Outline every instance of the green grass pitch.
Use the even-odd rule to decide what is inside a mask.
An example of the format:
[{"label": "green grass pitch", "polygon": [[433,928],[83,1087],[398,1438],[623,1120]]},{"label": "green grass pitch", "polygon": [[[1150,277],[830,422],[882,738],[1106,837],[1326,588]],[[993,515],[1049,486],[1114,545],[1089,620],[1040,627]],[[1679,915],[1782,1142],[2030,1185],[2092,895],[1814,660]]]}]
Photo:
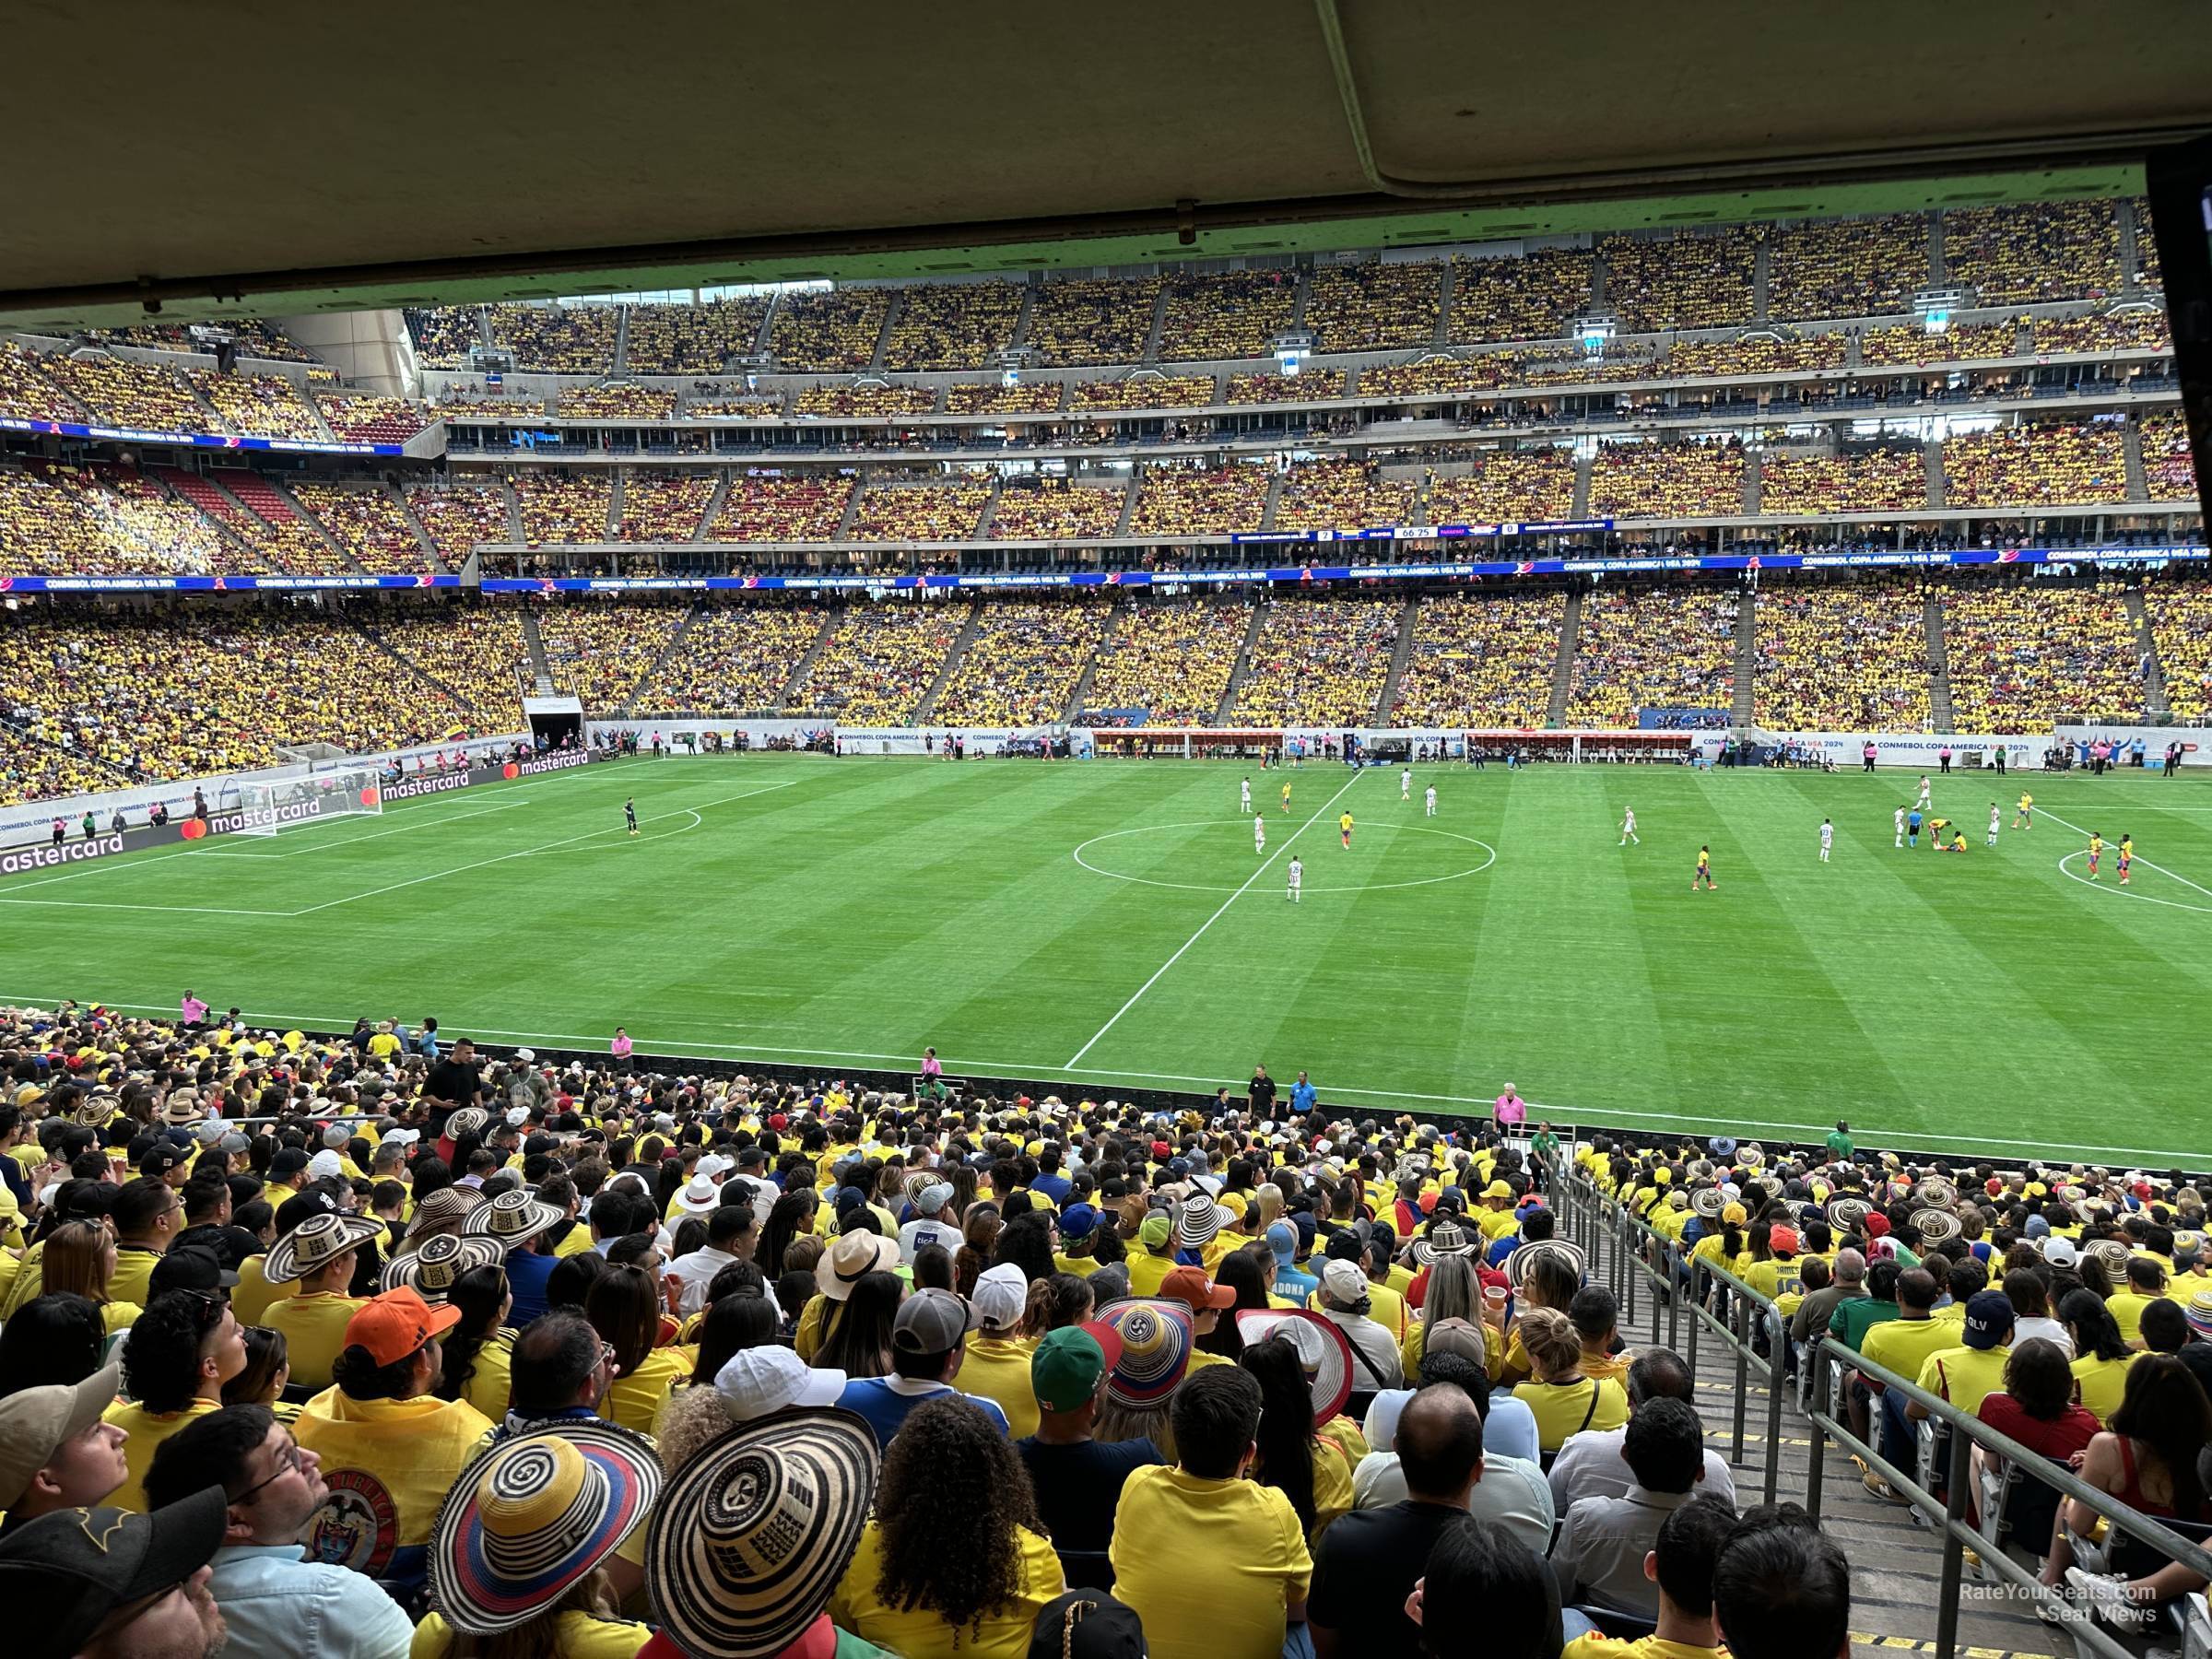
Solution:
[{"label": "green grass pitch", "polygon": [[[1966,855],[1895,850],[1890,821],[1909,777],[1629,768],[1416,768],[1412,802],[1400,802],[1397,769],[1266,771],[1172,761],[1053,763],[750,756],[632,761],[399,804],[382,816],[106,860],[0,888],[0,1000],[90,998],[171,1012],[183,986],[264,1020],[344,1029],[357,1016],[438,1016],[448,1032],[600,1048],[619,1021],[647,1052],[905,1068],[934,1042],[951,1072],[1058,1078],[1084,1090],[1240,1084],[1258,1060],[1285,1082],[1306,1067],[1329,1102],[1374,1110],[1470,1110],[1510,1080],[1559,1121],[1817,1135],[1844,1116],[1863,1141],[2194,1162],[2212,1152],[2194,1052],[2212,988],[2212,794],[2190,777],[1938,776],[1935,806],[1966,829]],[[2090,830],[2136,838],[2135,881],[2121,892],[2112,853],[2092,887],[2079,852]],[[1244,774],[1267,821],[1265,854],[1238,803]],[[1690,890],[1699,845],[1711,844],[1718,891]],[[2022,784],[2038,797],[2033,831],[2009,829]],[[1993,797],[2006,826],[1994,853],[1982,844]],[[1285,898],[1289,856],[1305,865],[1303,902]],[[1641,845],[1617,845],[1624,807],[1635,807]],[[1837,824],[1833,862],[1818,862],[1822,817]],[[643,833],[623,832],[623,796],[635,794]],[[1335,830],[1343,809],[1358,820],[1349,853]]]}]

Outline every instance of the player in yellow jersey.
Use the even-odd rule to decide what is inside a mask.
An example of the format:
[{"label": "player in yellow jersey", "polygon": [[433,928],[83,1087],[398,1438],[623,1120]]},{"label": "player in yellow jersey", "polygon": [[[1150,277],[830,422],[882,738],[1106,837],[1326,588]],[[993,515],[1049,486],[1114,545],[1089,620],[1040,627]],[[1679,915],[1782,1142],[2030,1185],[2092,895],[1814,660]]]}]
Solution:
[{"label": "player in yellow jersey", "polygon": [[2093,831],[2089,838],[2088,849],[2088,875],[2092,881],[2098,878],[2100,859],[2105,844],[2101,835]]},{"label": "player in yellow jersey", "polygon": [[1346,850],[1349,849],[1354,823],[1353,816],[1347,810],[1340,815],[1339,825],[1342,846]]},{"label": "player in yellow jersey", "polygon": [[2018,829],[2031,829],[2032,795],[2024,790],[2018,799],[2013,828]]},{"label": "player in yellow jersey", "polygon": [[1291,791],[1291,785],[1286,782],[1282,786],[1280,791],[1281,802],[1281,810],[1287,814],[1290,807]]},{"label": "player in yellow jersey", "polygon": [[1715,885],[1711,875],[1711,859],[1708,846],[1701,846],[1698,856],[1696,870],[1693,879],[1693,892],[1701,885],[1708,890],[1715,890]]},{"label": "player in yellow jersey", "polygon": [[1944,818],[1932,818],[1928,823],[1931,849],[1941,851],[1944,847],[1943,834],[1946,830],[1951,828],[1951,820]]},{"label": "player in yellow jersey", "polygon": [[2119,885],[2128,885],[2133,856],[2132,836],[2124,832],[2118,846]]}]

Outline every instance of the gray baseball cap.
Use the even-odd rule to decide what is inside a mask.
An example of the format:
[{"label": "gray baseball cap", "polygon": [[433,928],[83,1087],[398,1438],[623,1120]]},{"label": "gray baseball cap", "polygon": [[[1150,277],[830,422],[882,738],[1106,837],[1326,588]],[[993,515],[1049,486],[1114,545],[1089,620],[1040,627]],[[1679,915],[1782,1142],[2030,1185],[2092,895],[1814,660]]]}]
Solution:
[{"label": "gray baseball cap", "polygon": [[959,1345],[965,1335],[978,1327],[978,1319],[967,1301],[953,1293],[940,1288],[927,1288],[914,1291],[901,1303],[895,1317],[892,1342],[897,1350],[915,1354],[946,1354]]}]

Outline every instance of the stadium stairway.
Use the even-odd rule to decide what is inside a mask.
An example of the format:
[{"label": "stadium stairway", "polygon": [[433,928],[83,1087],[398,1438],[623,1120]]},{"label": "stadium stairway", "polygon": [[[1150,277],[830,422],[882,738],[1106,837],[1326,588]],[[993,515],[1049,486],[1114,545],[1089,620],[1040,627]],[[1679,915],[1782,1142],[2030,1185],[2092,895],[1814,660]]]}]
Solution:
[{"label": "stadium stairway", "polygon": [[1419,611],[1418,597],[1406,598],[1401,611],[1391,663],[1371,716],[1373,724],[1385,726],[1401,679],[1410,659]]},{"label": "stadium stairway", "polygon": [[2134,501],[2148,500],[2149,497],[2147,476],[2143,464],[2139,418],[2129,418],[2123,427],[2124,453],[2127,500]]},{"label": "stadium stairway", "polygon": [[716,468],[712,494],[696,528],[688,539],[695,544],[701,544],[710,540],[709,531],[718,519],[727,500],[732,480],[734,468]]},{"label": "stadium stairway", "polygon": [[1440,349],[1448,346],[1451,339],[1450,328],[1451,313],[1454,297],[1454,265],[1449,257],[1441,262],[1440,280],[1440,303],[1438,324],[1431,344]]},{"label": "stadium stairway", "polygon": [[904,306],[906,296],[903,288],[894,288],[892,291],[874,347],[868,366],[873,372],[883,371],[888,341],[892,337]]},{"label": "stadium stairway", "polygon": [[1928,283],[1932,288],[1942,288],[1946,282],[1946,252],[1944,231],[1944,215],[1938,211],[1926,215],[1929,241],[1929,262]]},{"label": "stadium stairway", "polygon": [[1940,600],[1932,588],[1924,597],[1924,619],[1930,672],[1931,719],[1936,730],[1947,732],[1953,730],[1954,712],[1947,670],[1947,658]]},{"label": "stadium stairway", "polygon": [[1033,324],[1037,300],[1042,280],[1041,272],[1033,272],[1023,287],[1022,301],[1008,344],[1010,349],[1018,348],[1027,345],[1030,329]]},{"label": "stadium stairway", "polygon": [[628,468],[618,466],[611,469],[613,477],[608,495],[606,527],[606,539],[612,543],[621,540],[621,529]]},{"label": "stadium stairway", "polygon": [[2136,218],[2132,199],[2123,196],[2114,203],[2118,229],[2121,263],[2126,285],[2131,288],[2138,287],[2141,268],[2140,239],[2148,234],[2147,227],[2140,226]]},{"label": "stadium stairway", "polygon": [[[1914,1522],[1912,1510],[1869,1494],[1849,1454],[1831,1443],[1824,1453],[1818,1520],[1843,1550],[1852,1566],[1852,1641],[1853,1648],[1888,1653],[1932,1652],[1937,1630],[1941,1566],[1940,1535]],[[1706,1444],[1729,1463],[1739,1510],[1766,1500],[1806,1503],[1814,1427],[1798,1408],[1794,1392],[1785,1392],[1773,1489],[1766,1488],[1770,1394],[1756,1371],[1747,1371],[1739,1386],[1735,1354],[1707,1332],[1696,1342],[1696,1405],[1705,1428]],[[1973,1659],[2050,1659],[2073,1653],[2073,1643],[2037,1619],[2025,1602],[2003,1595],[2001,1584],[1978,1580],[1969,1565],[1958,1630],[1958,1652]],[[1630,1347],[1665,1344],[1689,1358],[1691,1320],[1686,1309],[1669,1343],[1669,1312],[1662,1305],[1654,1321],[1649,1282],[1628,1271],[1623,1279],[1636,1284],[1632,1315],[1625,1300],[1618,1330]],[[1591,1283],[1611,1283],[1613,1239],[1601,1229],[1599,1251],[1590,1263]]]},{"label": "stadium stairway", "polygon": [[912,717],[912,724],[927,724],[934,716],[935,707],[971,647],[979,629],[983,606],[979,604],[971,604],[957,637],[929,689],[918,705]]},{"label": "stadium stairway", "polygon": [[1577,457],[1572,498],[1569,517],[1579,520],[1588,516],[1592,489],[1594,454],[1583,454]]},{"label": "stadium stairway", "polygon": [[847,505],[841,518],[836,531],[830,539],[837,541],[847,541],[851,539],[853,527],[864,493],[868,485],[865,482],[857,485],[848,492]]},{"label": "stadium stairway", "polygon": [[1755,707],[1754,682],[1757,662],[1757,616],[1758,588],[1748,584],[1739,594],[1734,644],[1731,722],[1739,727],[1747,726],[1753,722]]},{"label": "stadium stairway", "polygon": [[1216,724],[1226,724],[1236,703],[1243,684],[1249,677],[1252,653],[1262,628],[1266,612],[1265,603],[1253,604],[1246,633],[1240,646],[1236,661],[1216,714]]},{"label": "stadium stairway", "polygon": [[1745,456],[1744,473],[1742,486],[1741,509],[1746,517],[1755,517],[1760,512],[1762,495],[1761,452],[1753,448]]},{"label": "stadium stairway", "polygon": [[394,482],[386,479],[382,487],[422,553],[426,569],[435,573],[448,573],[451,569],[440,553],[433,539],[415,513],[404,491]]},{"label": "stadium stairway", "polygon": [[1261,532],[1269,532],[1275,529],[1286,475],[1279,469],[1271,474],[1260,526]]},{"label": "stadium stairway", "polygon": [[1940,441],[1931,441],[1924,444],[1924,464],[1928,506],[1936,511],[1947,508],[1947,487],[1943,464]]},{"label": "stadium stairway", "polygon": [[[1114,535],[1121,537],[1129,535],[1142,481],[1142,472],[1133,468],[1132,477],[1124,487],[1123,503],[1115,524]],[[1158,324],[1156,319],[1155,327],[1157,332]]]},{"label": "stadium stairway", "polygon": [[1753,319],[1756,323],[1769,320],[1772,245],[1771,240],[1762,236],[1755,246]]},{"label": "stadium stairway", "polygon": [[2124,590],[2123,600],[2137,637],[2140,658],[2144,665],[2144,700],[2146,718],[2159,721],[2171,715],[2171,707],[2164,683],[2162,670],[2142,590],[2138,586],[2131,585]]},{"label": "stadium stairway", "polygon": [[1072,724],[1083,709],[1100,661],[1111,643],[1117,629],[1124,623],[1127,614],[1127,603],[1117,600],[1110,610],[1090,653],[1087,658],[1061,716],[1064,722]]},{"label": "stadium stairway", "polygon": [[986,499],[974,527],[969,534],[972,539],[982,540],[989,536],[991,524],[1001,500],[1004,488],[1004,475],[993,475]]},{"label": "stadium stairway", "polygon": [[1579,637],[1583,596],[1576,590],[1567,594],[1546,718],[1547,727],[1557,729],[1562,725],[1572,687],[1573,671],[1579,646]]},{"label": "stadium stairway", "polygon": [[794,668],[790,677],[776,698],[776,707],[794,711],[804,706],[798,700],[827,645],[835,633],[840,613],[834,609],[825,610],[823,622],[814,641]]},{"label": "stadium stairway", "polygon": [[1162,283],[1155,298],[1145,343],[1139,359],[1145,363],[1156,363],[1159,359],[1159,354],[1169,300],[1167,285]]},{"label": "stadium stairway", "polygon": [[534,695],[551,695],[555,687],[536,613],[525,607],[521,616],[523,636],[528,653],[534,683]]},{"label": "stadium stairway", "polygon": [[618,717],[625,720],[631,718],[644,700],[648,689],[656,685],[662,673],[669,662],[673,660],[700,613],[698,606],[688,606],[681,620],[639,679],[621,706]]},{"label": "stadium stairway", "polygon": [[610,370],[611,373],[621,374],[627,371],[628,340],[631,310],[629,305],[618,305],[617,333]]}]

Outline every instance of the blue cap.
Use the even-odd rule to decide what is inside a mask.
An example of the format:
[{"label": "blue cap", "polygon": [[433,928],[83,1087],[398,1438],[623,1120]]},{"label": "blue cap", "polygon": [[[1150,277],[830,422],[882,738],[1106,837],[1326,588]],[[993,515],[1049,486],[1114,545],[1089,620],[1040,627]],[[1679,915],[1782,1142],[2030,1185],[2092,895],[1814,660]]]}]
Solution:
[{"label": "blue cap", "polygon": [[1297,1243],[1296,1229],[1285,1222],[1278,1220],[1268,1227],[1265,1237],[1267,1243],[1278,1262],[1289,1262],[1293,1257]]},{"label": "blue cap", "polygon": [[1962,1339],[1967,1347],[1988,1350],[2004,1343],[2010,1337],[2015,1322],[2015,1311],[2009,1300],[2001,1290],[1983,1290],[1971,1297],[1966,1305]]},{"label": "blue cap", "polygon": [[1064,1237],[1072,1240],[1089,1236],[1098,1224],[1098,1211],[1088,1203],[1077,1203],[1070,1206],[1059,1220],[1059,1230]]}]

